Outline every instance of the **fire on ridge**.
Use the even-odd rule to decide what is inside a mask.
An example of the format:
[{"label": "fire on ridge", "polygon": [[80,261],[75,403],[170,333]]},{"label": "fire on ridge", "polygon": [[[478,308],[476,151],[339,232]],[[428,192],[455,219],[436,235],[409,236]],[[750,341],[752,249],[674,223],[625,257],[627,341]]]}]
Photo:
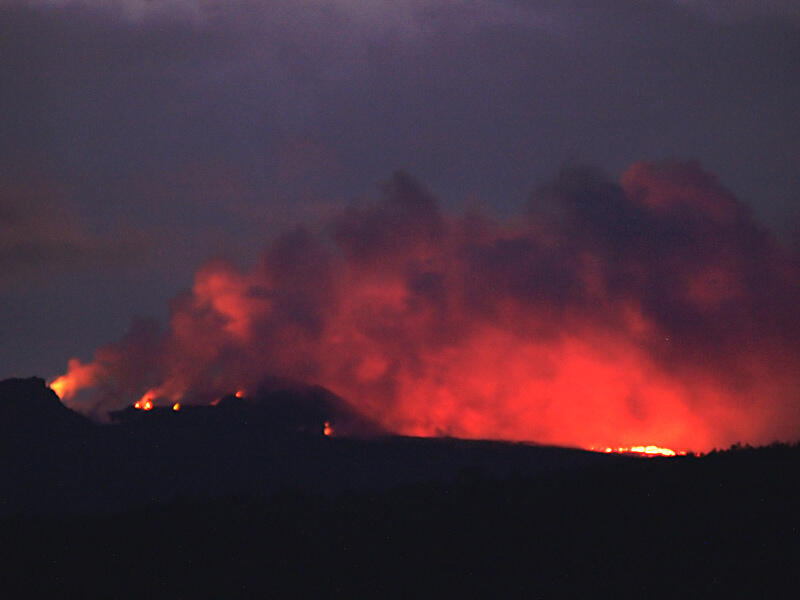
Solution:
[{"label": "fire on ridge", "polygon": [[[646,445],[618,446],[614,447],[608,446],[592,446],[588,450],[609,454],[618,454],[647,457],[667,457],[686,456],[689,452],[682,450],[675,450],[665,447],[651,444]],[[150,391],[131,406],[138,411],[150,411],[156,408],[151,397]],[[332,436],[334,431],[331,421],[325,420],[322,426],[322,434],[327,437]],[[58,396],[63,390],[63,386],[57,380],[49,385]],[[246,395],[246,390],[239,388],[232,396],[238,399],[243,399]],[[170,407],[173,412],[179,412],[182,408],[181,401],[175,401]],[[212,407],[218,406],[222,398],[217,398],[208,405]]]},{"label": "fire on ridge", "polygon": [[[346,416],[340,421],[341,415],[335,408],[331,410],[320,405],[309,412],[308,398],[297,392],[297,396],[292,396],[290,392],[267,392],[254,398],[246,399],[246,391],[238,388],[237,392],[219,397],[210,402],[184,404],[183,398],[173,402],[162,396],[146,394],[140,399],[121,410],[110,411],[109,415],[112,421],[117,422],[137,421],[149,412],[155,418],[164,417],[168,414],[187,413],[187,418],[200,415],[212,416],[220,414],[222,419],[239,414],[246,417],[245,422],[255,426],[292,433],[319,435],[330,437],[334,435],[334,421],[341,422],[345,433],[365,430],[353,429]],[[275,405],[275,396],[279,397],[282,407]],[[219,408],[221,413],[215,412]]]}]

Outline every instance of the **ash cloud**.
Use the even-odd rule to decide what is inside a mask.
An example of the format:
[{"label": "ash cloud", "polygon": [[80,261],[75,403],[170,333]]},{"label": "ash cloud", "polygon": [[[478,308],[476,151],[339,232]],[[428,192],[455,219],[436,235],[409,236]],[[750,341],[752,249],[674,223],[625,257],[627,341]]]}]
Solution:
[{"label": "ash cloud", "polygon": [[443,211],[430,191],[406,173],[396,173],[381,189],[381,201],[346,209],[319,228],[294,228],[270,243],[256,266],[245,270],[223,261],[209,262],[197,272],[192,289],[173,299],[168,329],[133,330],[122,342],[99,349],[91,364],[71,363],[70,373],[89,375],[95,391],[65,396],[72,405],[116,408],[149,390],[156,397],[208,401],[239,388],[254,388],[267,377],[279,377],[319,384],[342,396],[359,413],[398,433],[530,440],[582,446],[649,443],[702,450],[740,440],[756,443],[797,438],[800,416],[798,400],[800,333],[794,311],[800,300],[800,268],[775,238],[755,221],[749,209],[697,163],[642,162],[632,165],[617,182],[591,168],[569,167],[536,191],[526,214],[504,223],[479,214],[455,216]]},{"label": "ash cloud", "polygon": [[[170,325],[146,345],[157,358],[123,377],[113,354],[76,368],[85,382],[100,384],[86,400],[98,410],[152,388],[165,395],[227,393],[267,371],[328,385],[396,431],[567,441],[581,444],[681,440],[697,448],[719,440],[783,436],[796,420],[788,413],[794,329],[784,316],[793,300],[794,270],[775,241],[753,224],[740,199],[775,230],[785,226],[796,196],[800,47],[797,21],[778,13],[721,20],[673,1],[541,2],[180,2],[11,0],[0,13],[0,169],[22,151],[38,157],[73,200],[79,232],[118,231],[150,257],[138,268],[91,269],[81,278],[68,266],[43,289],[17,285],[0,312],[2,364],[10,375],[60,367],[67,350],[85,359],[101,340],[117,338],[130,314],[157,314],[173,295]],[[735,190],[735,211],[705,196],[729,197],[708,175],[683,182],[685,166],[639,171],[629,185],[586,170],[571,170],[538,191],[530,215],[519,216],[528,192],[571,156],[615,174],[640,157],[694,156]],[[437,201],[418,184],[394,180],[383,203],[340,209],[399,164],[436,190]],[[198,264],[209,255],[233,256],[245,265],[257,260],[257,248],[282,233],[253,270],[218,260],[201,268],[189,293],[179,294]],[[468,217],[453,217],[464,201],[480,209]],[[40,241],[47,242],[71,235],[52,227]],[[697,213],[662,198],[698,202]],[[286,223],[327,223],[286,230]],[[752,415],[753,425],[742,428],[740,414]],[[722,339],[718,349],[702,336]]]}]

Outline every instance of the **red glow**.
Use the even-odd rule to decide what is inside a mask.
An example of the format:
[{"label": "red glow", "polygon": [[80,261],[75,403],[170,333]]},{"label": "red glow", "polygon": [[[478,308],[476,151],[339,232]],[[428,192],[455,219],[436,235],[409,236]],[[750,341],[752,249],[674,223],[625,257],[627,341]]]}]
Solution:
[{"label": "red glow", "polygon": [[181,409],[181,404],[177,402],[172,405],[172,410],[177,412],[178,411]]},{"label": "red glow", "polygon": [[323,429],[323,434],[326,436],[331,436],[333,432],[333,428],[331,426],[330,422],[326,421],[324,424]]},{"label": "red glow", "polygon": [[[635,164],[618,184],[581,176],[553,185],[560,204],[555,214],[532,214],[506,225],[483,217],[460,218],[443,215],[425,191],[400,177],[389,186],[385,203],[347,210],[318,231],[297,229],[276,240],[252,269],[244,270],[216,260],[198,270],[192,290],[173,301],[168,331],[154,340],[134,335],[97,351],[93,364],[70,361],[68,373],[50,385],[67,400],[82,388],[97,386],[110,398],[109,390],[174,402],[187,397],[218,399],[235,390],[256,389],[264,377],[279,377],[322,385],[346,399],[357,412],[394,432],[413,435],[523,440],[582,447],[601,441],[604,449],[644,455],[667,455],[670,448],[708,450],[738,442],[762,443],[796,437],[800,421],[796,395],[800,385],[800,328],[793,310],[800,302],[800,271],[775,240],[753,222],[748,210],[707,174],[694,165]],[[651,453],[642,441],[658,441]]]}]

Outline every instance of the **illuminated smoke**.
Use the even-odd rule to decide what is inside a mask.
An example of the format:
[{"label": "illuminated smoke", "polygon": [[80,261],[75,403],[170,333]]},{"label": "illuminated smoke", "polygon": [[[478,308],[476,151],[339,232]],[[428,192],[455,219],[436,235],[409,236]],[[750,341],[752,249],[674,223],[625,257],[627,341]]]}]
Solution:
[{"label": "illuminated smoke", "polygon": [[[747,208],[697,165],[681,163],[637,163],[617,183],[589,169],[568,169],[534,194],[530,213],[508,225],[480,216],[452,217],[442,213],[430,193],[405,174],[396,174],[382,189],[381,203],[346,210],[317,231],[299,227],[271,242],[256,266],[246,271],[225,262],[211,261],[197,271],[192,289],[172,300],[169,328],[139,322],[122,341],[99,349],[92,364],[70,361],[68,374],[51,385],[72,406],[98,413],[146,396],[166,406],[185,398],[206,403],[240,388],[255,390],[266,377],[280,377],[322,385],[345,398],[359,413],[399,433],[527,440],[592,447],[634,447],[643,444],[679,449],[705,450],[739,441],[759,443],[799,437],[800,329],[795,311],[800,299],[800,269],[770,234],[754,222]],[[94,386],[80,401],[76,391]]]}]

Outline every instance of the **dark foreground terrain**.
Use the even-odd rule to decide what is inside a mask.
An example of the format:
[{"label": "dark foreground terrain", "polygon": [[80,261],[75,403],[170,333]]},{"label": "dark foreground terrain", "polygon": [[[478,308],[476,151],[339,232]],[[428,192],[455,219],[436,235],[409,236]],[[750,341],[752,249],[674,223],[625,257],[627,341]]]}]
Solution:
[{"label": "dark foreground terrain", "polygon": [[[525,445],[399,438],[337,439],[308,432],[279,433],[254,417],[176,419],[173,414],[99,427],[74,418],[42,395],[36,380],[17,381],[6,393],[4,428],[16,418],[19,426],[4,432],[0,524],[0,593],[5,597],[71,597],[206,598],[295,596],[396,597],[440,596],[501,597],[796,597],[800,589],[800,447],[741,448],[697,458],[639,459]],[[37,409],[26,418],[7,396],[31,393]],[[47,418],[31,419],[45,410]]]}]

